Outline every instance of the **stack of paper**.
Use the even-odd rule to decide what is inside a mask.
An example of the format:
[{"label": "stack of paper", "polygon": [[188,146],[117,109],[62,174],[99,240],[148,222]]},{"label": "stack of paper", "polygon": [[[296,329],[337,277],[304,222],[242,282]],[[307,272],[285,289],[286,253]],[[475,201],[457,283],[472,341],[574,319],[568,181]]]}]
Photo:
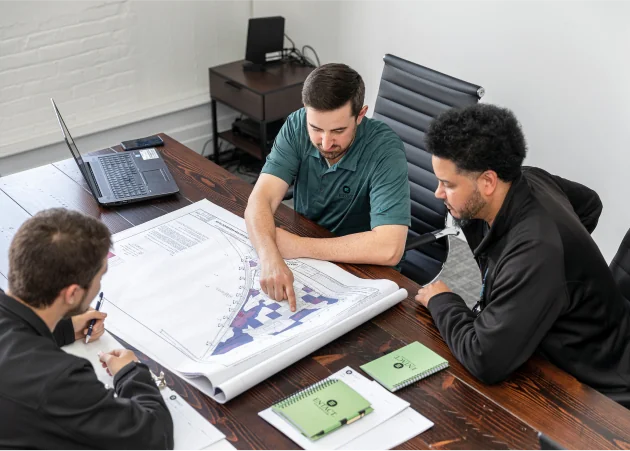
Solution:
[{"label": "stack of paper", "polygon": [[[166,386],[161,392],[171,413],[174,424],[174,437],[175,449],[191,449],[195,450],[208,449],[235,449],[224,437],[226,436],[204,418],[176,393]],[[98,357],[100,351],[106,352],[124,347],[106,331],[105,334],[96,341],[86,344],[82,340],[61,348],[66,352],[89,360],[94,368],[99,380],[108,387],[113,387],[113,378],[103,369]]]},{"label": "stack of paper", "polygon": [[316,441],[312,441],[303,435],[299,431],[269,408],[259,413],[259,415],[304,449],[314,450],[325,449],[390,449],[412,438],[433,426],[433,423],[409,407],[409,403],[392,394],[375,381],[371,381],[348,366],[329,377],[342,380],[369,401],[374,411],[354,423],[342,427]]}]

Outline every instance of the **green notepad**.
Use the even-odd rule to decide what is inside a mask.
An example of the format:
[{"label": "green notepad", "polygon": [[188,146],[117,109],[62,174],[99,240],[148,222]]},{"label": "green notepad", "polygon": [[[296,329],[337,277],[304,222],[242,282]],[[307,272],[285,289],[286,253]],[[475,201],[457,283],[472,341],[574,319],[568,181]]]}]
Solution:
[{"label": "green notepad", "polygon": [[406,346],[361,366],[362,369],[376,380],[382,385],[392,392],[435,373],[436,372],[448,367],[448,361],[418,342],[414,342]]},{"label": "green notepad", "polygon": [[373,411],[369,402],[344,382],[336,379],[326,379],[279,402],[272,406],[272,410],[288,421],[304,435],[312,440],[316,440],[344,425],[351,423]]}]

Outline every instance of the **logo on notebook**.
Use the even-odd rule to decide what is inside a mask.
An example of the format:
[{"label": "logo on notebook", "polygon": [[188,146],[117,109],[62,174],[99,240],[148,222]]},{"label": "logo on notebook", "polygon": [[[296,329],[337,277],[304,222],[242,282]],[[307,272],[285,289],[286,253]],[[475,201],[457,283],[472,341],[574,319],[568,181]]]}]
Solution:
[{"label": "logo on notebook", "polygon": [[338,403],[334,400],[323,401],[319,397],[313,398],[313,402],[317,408],[319,408],[322,412],[331,417],[337,417],[337,412],[333,409]]},{"label": "logo on notebook", "polygon": [[412,362],[404,357],[400,355],[393,356],[395,357],[393,358],[397,361],[394,365],[394,367],[399,369],[404,367],[408,367],[410,370],[415,371],[417,370],[417,366]]}]

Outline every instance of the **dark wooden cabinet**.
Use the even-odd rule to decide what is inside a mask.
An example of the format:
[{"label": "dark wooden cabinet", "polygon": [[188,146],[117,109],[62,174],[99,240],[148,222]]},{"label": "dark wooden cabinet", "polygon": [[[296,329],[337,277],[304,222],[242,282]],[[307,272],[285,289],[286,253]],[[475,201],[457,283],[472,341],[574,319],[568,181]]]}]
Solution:
[{"label": "dark wooden cabinet", "polygon": [[[209,68],[209,76],[212,117],[212,127],[214,150],[214,159],[217,164],[220,158],[219,151],[219,139],[224,139],[239,148],[263,160],[269,150],[267,144],[267,127],[269,123],[286,117],[291,113],[302,107],[301,94],[303,83],[313,68],[289,62],[275,63],[266,66],[266,70],[262,72],[250,72],[243,69],[243,60]],[[217,102],[223,103],[257,122],[260,128],[258,142],[236,135],[230,130],[218,132],[217,123],[216,106]]]}]

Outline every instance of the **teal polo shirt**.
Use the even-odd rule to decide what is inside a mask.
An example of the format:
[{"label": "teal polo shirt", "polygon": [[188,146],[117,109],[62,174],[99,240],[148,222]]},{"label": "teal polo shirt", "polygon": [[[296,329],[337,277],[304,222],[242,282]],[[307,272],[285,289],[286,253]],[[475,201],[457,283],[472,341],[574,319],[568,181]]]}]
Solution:
[{"label": "teal polo shirt", "polygon": [[359,126],[353,143],[341,160],[330,167],[310,140],[308,133],[305,108],[303,108],[290,115],[276,138],[262,171],[280,178],[290,185],[294,182],[294,207],[296,211],[339,236],[368,231],[382,225],[399,225],[410,226],[410,191],[408,179],[408,170],[404,147],[400,138],[384,123],[375,119],[364,118]]}]

